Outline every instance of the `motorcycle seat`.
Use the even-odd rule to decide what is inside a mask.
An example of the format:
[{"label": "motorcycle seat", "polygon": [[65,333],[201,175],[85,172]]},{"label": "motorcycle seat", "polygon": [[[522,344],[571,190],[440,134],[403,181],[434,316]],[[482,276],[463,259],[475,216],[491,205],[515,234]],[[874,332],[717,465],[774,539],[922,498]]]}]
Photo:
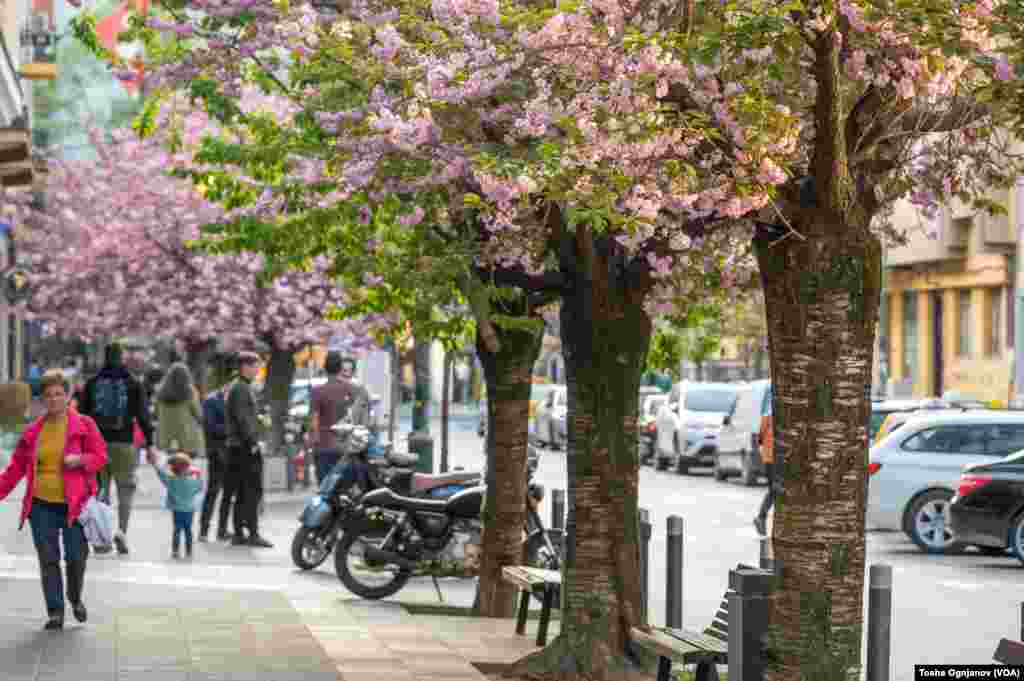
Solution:
[{"label": "motorcycle seat", "polygon": [[421,492],[456,484],[475,484],[481,482],[481,475],[478,473],[454,472],[434,475],[417,473],[413,475],[412,487],[415,492]]},{"label": "motorcycle seat", "polygon": [[447,510],[447,500],[432,500],[408,497],[402,496],[387,488],[381,488],[365,494],[362,498],[362,503],[368,506],[381,506],[392,509],[400,509],[408,511],[415,511],[443,513]]}]

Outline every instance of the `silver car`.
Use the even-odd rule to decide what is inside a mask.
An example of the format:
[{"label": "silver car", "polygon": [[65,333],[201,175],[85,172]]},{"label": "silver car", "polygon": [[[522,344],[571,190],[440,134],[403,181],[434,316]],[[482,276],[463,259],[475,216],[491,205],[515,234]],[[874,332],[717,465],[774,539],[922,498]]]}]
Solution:
[{"label": "silver car", "polygon": [[740,386],[735,384],[686,382],[677,384],[673,389],[666,404],[659,409],[657,419],[656,456],[658,469],[663,469],[674,466],[680,474],[686,474],[692,465],[713,466],[723,421],[733,410]]},{"label": "silver car", "polygon": [[936,554],[957,552],[964,547],[953,532],[949,507],[964,467],[971,464],[993,462],[1024,448],[1024,413],[992,410],[974,410],[966,412],[924,415],[912,418],[878,442],[869,452],[869,477],[867,512],[867,526],[878,529],[903,530],[922,551]]}]

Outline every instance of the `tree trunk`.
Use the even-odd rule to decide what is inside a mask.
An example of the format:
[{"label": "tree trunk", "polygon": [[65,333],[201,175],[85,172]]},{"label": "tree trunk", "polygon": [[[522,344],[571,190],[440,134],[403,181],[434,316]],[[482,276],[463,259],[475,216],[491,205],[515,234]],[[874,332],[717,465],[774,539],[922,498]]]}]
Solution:
[{"label": "tree trunk", "polygon": [[185,341],[186,362],[192,374],[193,380],[201,395],[205,396],[209,388],[210,363],[217,345],[216,340],[209,339],[198,341]]},{"label": "tree trunk", "polygon": [[479,584],[478,615],[488,617],[510,617],[514,615],[516,589],[502,580],[501,571],[504,566],[521,564],[523,557],[523,532],[525,517],[529,402],[531,387],[531,371],[541,349],[541,336],[527,331],[495,327],[501,348],[498,353],[491,353],[478,336],[477,349],[487,386],[487,434],[486,497],[483,512],[484,533],[482,551],[483,559]]},{"label": "tree trunk", "polygon": [[264,390],[264,399],[270,411],[272,427],[269,445],[272,454],[283,451],[285,424],[288,414],[290,389],[296,373],[296,367],[293,350],[283,350],[272,346],[268,364],[266,383]]},{"label": "tree trunk", "polygon": [[764,289],[773,385],[775,456],[781,467],[781,493],[776,497],[773,542],[776,561],[782,565],[782,575],[772,599],[772,621],[767,652],[767,681],[786,681],[799,678],[826,681],[845,681],[860,662],[865,558],[865,512],[867,481],[867,446],[873,347],[881,284],[881,248],[867,228],[813,214],[796,222],[803,237],[791,237],[770,244],[763,234],[754,241]]},{"label": "tree trunk", "polygon": [[643,625],[639,566],[637,425],[640,381],[650,345],[652,324],[642,305],[648,287],[639,282],[632,283],[612,274],[619,270],[608,251],[616,247],[606,239],[597,244],[586,228],[576,227],[578,271],[573,292],[562,298],[560,323],[568,399],[569,428],[566,458],[568,471],[568,519],[563,572],[561,632],[545,649],[523,659],[517,669],[568,680],[607,681],[625,678],[637,667],[627,654],[631,627]]}]

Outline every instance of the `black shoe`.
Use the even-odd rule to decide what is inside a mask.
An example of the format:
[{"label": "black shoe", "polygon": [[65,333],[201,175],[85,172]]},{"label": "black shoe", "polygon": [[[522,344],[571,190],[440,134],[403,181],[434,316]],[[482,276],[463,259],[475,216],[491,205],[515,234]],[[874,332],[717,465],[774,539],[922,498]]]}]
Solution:
[{"label": "black shoe", "polygon": [[219,531],[217,534],[217,541],[227,541],[231,539],[233,535],[230,533],[223,531]]},{"label": "black shoe", "polygon": [[109,554],[113,549],[113,545],[94,545],[93,550],[98,554]]},{"label": "black shoe", "polygon": [[759,516],[754,519],[753,523],[756,530],[759,535],[763,537],[766,536],[766,531],[765,520]]},{"label": "black shoe", "polygon": [[199,533],[198,540],[201,543],[207,543],[208,541],[208,533],[209,532],[205,531]]},{"label": "black shoe", "polygon": [[114,536],[114,541],[118,554],[123,555],[128,555],[129,551],[124,534],[119,533]]},{"label": "black shoe", "polygon": [[236,534],[231,540],[231,545],[236,546],[245,546],[250,545],[250,540],[245,537],[241,535]]},{"label": "black shoe", "polygon": [[79,602],[80,603],[72,603],[72,609],[74,616],[77,621],[81,623],[85,623],[88,617],[87,610],[83,603]]},{"label": "black shoe", "polygon": [[249,538],[248,542],[250,546],[262,548],[273,548],[273,544],[265,539],[258,535],[255,535]]},{"label": "black shoe", "polygon": [[64,616],[61,614],[53,614],[55,615],[50,615],[44,627],[45,630],[50,630],[50,631],[63,629]]}]

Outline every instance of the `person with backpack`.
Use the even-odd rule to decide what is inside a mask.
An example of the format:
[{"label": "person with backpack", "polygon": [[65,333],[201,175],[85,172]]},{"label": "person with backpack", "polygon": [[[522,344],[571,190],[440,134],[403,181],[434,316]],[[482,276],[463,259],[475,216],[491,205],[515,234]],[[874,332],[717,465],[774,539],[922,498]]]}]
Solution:
[{"label": "person with backpack", "polygon": [[93,419],[106,441],[109,461],[106,468],[107,484],[116,483],[119,529],[114,539],[119,554],[126,555],[129,551],[126,537],[137,483],[136,472],[140,456],[134,444],[134,424],[138,424],[143,434],[147,449],[153,445],[153,432],[145,392],[141,384],[123,365],[123,349],[119,344],[113,343],[106,348],[104,368],[86,383],[79,406],[79,411]]},{"label": "person with backpack", "polygon": [[209,472],[208,488],[201,511],[199,541],[206,543],[217,498],[223,492],[220,503],[217,531],[217,541],[228,540],[228,517],[230,513],[232,501],[237,494],[236,485],[230,484],[226,476],[227,463],[226,396],[231,383],[209,394],[203,404],[204,424]]}]

